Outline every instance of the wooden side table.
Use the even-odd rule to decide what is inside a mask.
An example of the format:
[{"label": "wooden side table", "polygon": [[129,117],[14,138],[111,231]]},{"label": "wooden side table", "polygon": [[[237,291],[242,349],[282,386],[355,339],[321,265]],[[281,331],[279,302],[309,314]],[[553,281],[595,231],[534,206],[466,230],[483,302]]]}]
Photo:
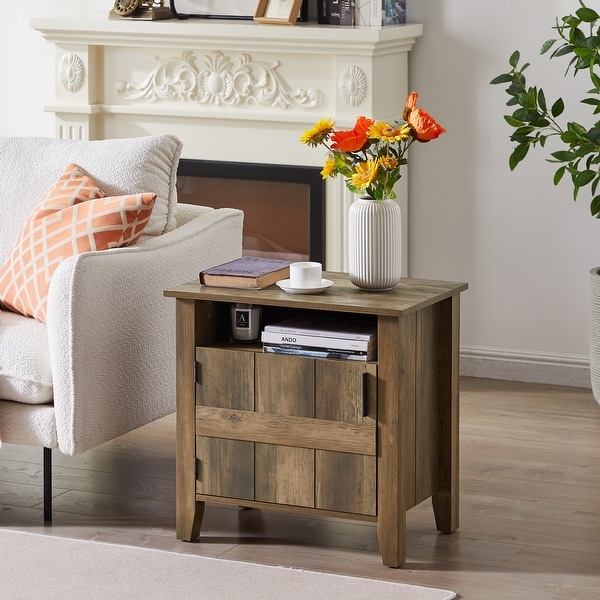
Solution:
[{"label": "wooden side table", "polygon": [[[257,291],[208,287],[193,281],[165,291],[165,295],[176,298],[177,342],[177,538],[188,541],[199,537],[205,502],[329,515],[376,522],[383,564],[396,568],[405,562],[406,511],[431,496],[438,530],[449,533],[458,528],[459,386],[459,317],[460,293],[468,288],[466,283],[405,279],[389,293],[360,292],[341,272],[324,274],[335,283],[326,293],[315,295],[291,295],[275,286]],[[378,359],[367,362],[264,354],[260,344],[233,344],[229,336],[229,308],[235,301],[261,306],[263,324],[306,311],[372,320],[378,331]]]}]

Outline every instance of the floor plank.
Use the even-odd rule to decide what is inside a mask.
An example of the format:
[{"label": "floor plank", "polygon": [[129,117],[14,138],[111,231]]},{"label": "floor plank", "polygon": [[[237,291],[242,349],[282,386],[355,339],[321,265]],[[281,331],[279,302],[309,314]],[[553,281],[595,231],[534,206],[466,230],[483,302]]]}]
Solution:
[{"label": "floor plank", "polygon": [[502,600],[506,599],[583,600],[599,597],[600,581],[600,408],[588,390],[533,384],[464,378],[461,383],[460,529],[452,535],[436,533],[430,499],[411,510],[407,516],[407,563],[398,570],[381,566],[375,524],[213,505],[207,506],[200,540],[190,543],[175,540],[175,419],[169,416],[77,457],[67,457],[54,452],[54,522],[46,526],[42,520],[41,487],[41,450],[4,444],[0,450],[0,527],[197,554],[450,588],[466,599]]}]

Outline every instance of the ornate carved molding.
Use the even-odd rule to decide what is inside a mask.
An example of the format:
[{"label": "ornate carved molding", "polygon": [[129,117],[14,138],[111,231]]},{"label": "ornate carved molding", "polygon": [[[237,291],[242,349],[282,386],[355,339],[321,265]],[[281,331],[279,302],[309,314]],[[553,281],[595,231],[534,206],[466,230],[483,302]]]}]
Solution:
[{"label": "ornate carved molding", "polygon": [[192,51],[184,51],[180,58],[155,58],[162,63],[153,70],[141,84],[118,81],[116,85],[118,95],[126,99],[145,99],[150,102],[165,101],[188,101],[203,104],[234,106],[245,104],[254,104],[285,109],[290,107],[307,109],[319,106],[322,100],[322,93],[318,90],[293,90],[278,72],[280,64],[277,60],[270,63],[254,60],[247,54],[239,54],[235,59],[218,52],[203,56],[204,68],[200,69],[196,66],[196,57]]},{"label": "ornate carved molding", "polygon": [[72,52],[70,52],[63,55],[59,62],[57,72],[57,76],[60,83],[64,89],[70,92],[75,92],[79,90],[83,84],[85,75],[85,67],[83,62],[79,56]]},{"label": "ornate carved molding", "polygon": [[340,94],[346,103],[350,106],[355,107],[361,104],[367,96],[368,85],[365,73],[358,66],[347,66],[341,74],[339,80],[339,88]]}]

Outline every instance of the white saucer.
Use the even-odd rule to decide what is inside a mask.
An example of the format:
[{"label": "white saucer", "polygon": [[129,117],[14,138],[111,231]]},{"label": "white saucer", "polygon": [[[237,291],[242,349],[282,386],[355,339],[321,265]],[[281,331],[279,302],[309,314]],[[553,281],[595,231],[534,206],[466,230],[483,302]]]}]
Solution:
[{"label": "white saucer", "polygon": [[291,287],[290,282],[290,278],[285,280],[281,280],[276,283],[281,289],[288,293],[293,294],[315,294],[320,293],[326,290],[333,285],[333,281],[325,279],[322,279],[321,286],[314,288],[295,288]]}]

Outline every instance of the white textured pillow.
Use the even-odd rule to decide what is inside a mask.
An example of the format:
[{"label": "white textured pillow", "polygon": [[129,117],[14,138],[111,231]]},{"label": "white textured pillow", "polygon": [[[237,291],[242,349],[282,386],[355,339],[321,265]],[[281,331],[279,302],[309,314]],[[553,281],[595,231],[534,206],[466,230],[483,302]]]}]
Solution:
[{"label": "white textured pillow", "polygon": [[42,404],[52,401],[53,391],[50,355],[48,341],[47,328],[45,324],[38,321],[3,309],[0,313],[0,399],[35,404]]},{"label": "white textured pillow", "polygon": [[150,222],[144,232],[144,237],[160,235],[176,227],[176,187],[177,169],[182,147],[181,141],[173,135],[155,135],[141,137],[90,141],[72,140],[32,137],[0,137],[0,205],[2,212],[0,223],[0,263],[4,262],[29,214],[43,199],[63,172],[66,164],[74,163],[81,167],[108,196],[153,192],[157,197]]}]

